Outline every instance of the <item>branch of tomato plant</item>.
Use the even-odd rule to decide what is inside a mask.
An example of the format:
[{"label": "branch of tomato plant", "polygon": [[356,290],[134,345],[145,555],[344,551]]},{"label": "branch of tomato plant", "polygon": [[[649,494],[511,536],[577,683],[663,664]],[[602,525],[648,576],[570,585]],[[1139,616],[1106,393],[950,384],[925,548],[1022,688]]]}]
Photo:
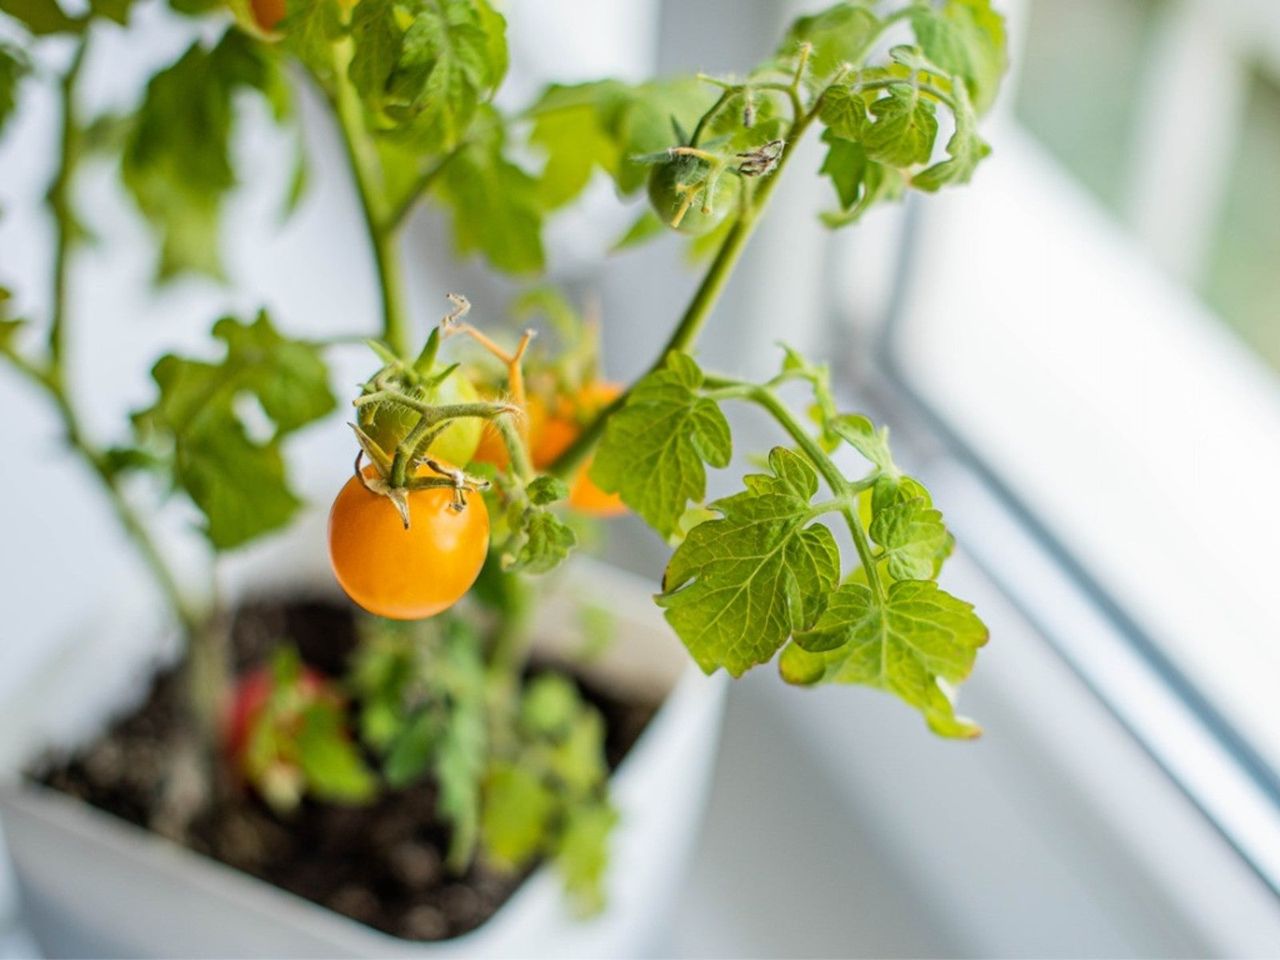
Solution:
[{"label": "branch of tomato plant", "polygon": [[332,91],[317,78],[313,78],[333,111],[348,160],[373,254],[382,304],[382,339],[399,356],[406,355],[409,339],[409,320],[406,307],[397,246],[396,213],[388,209],[381,180],[381,166],[365,124],[363,104],[347,75],[346,65],[350,58],[350,40],[334,46],[334,83]]},{"label": "branch of tomato plant", "polygon": [[869,586],[878,599],[884,600],[884,588],[877,569],[873,550],[856,508],[857,495],[874,483],[879,473],[873,472],[860,481],[850,481],[779,397],[772,386],[748,383],[727,378],[708,375],[703,385],[723,398],[740,398],[756,404],[769,413],[792,439],[820,474],[836,499],[834,504],[845,519],[861,564],[865,570]]},{"label": "branch of tomato plant", "polygon": [[61,127],[59,141],[59,161],[55,177],[49,189],[47,199],[59,228],[56,233],[53,266],[52,314],[48,337],[49,368],[60,381],[65,348],[66,310],[69,256],[73,239],[70,227],[74,222],[69,195],[71,177],[75,168],[80,148],[81,131],[75,103],[75,94],[88,48],[87,33],[78,41],[69,66],[60,83]]},{"label": "branch of tomato plant", "polygon": [[[672,350],[689,352],[708,317],[717,303],[790,159],[807,130],[817,117],[825,90],[818,94],[807,111],[798,101],[799,73],[793,84],[797,89],[796,105],[800,111],[794,116],[785,136],[785,144],[773,171],[752,188],[749,181],[744,180],[744,189],[737,216],[675,329],[646,373],[650,373],[659,368]],[[630,387],[600,411],[575,440],[549,467],[549,472],[565,478],[581,465],[599,440],[610,417],[625,404],[630,392]],[[841,81],[841,74],[832,80],[831,86]]]},{"label": "branch of tomato plant", "polygon": [[122,486],[120,473],[108,456],[87,438],[67,386],[66,369],[69,316],[69,272],[76,227],[71,195],[83,133],[76,114],[75,99],[88,45],[88,33],[82,35],[69,67],[61,80],[61,128],[58,167],[47,198],[55,225],[51,318],[46,358],[37,364],[13,352],[9,355],[16,367],[49,394],[64,428],[66,442],[98,478],[120,525],[143,561],[182,630],[187,643],[187,678],[198,741],[194,744],[205,762],[203,769],[210,776],[216,759],[218,727],[223,696],[229,684],[224,635],[214,620],[212,606],[203,611],[188,599],[141,514],[132,506]]}]

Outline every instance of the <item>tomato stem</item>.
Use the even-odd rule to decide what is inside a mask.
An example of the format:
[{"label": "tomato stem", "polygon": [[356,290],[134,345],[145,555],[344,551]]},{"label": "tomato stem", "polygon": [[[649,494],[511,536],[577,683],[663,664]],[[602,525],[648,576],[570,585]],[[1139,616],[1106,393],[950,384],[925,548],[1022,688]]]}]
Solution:
[{"label": "tomato stem", "polygon": [[404,216],[388,209],[383,188],[380,162],[374,145],[366,129],[361,101],[347,76],[346,62],[350,57],[350,41],[334,47],[334,88],[331,92],[321,84],[333,109],[354,181],[373,255],[383,309],[382,338],[398,357],[408,356],[409,322],[404,297],[397,245],[396,216]]}]

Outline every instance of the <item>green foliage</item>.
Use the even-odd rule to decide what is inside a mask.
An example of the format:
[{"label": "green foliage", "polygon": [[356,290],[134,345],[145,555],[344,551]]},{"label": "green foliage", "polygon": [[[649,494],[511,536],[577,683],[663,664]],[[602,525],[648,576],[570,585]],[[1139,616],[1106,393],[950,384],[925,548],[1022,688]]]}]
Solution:
[{"label": "green foliage", "polygon": [[812,75],[819,81],[830,78],[842,65],[859,63],[881,31],[881,21],[866,3],[840,3],[818,14],[799,18],[791,26],[778,50],[778,55],[785,58],[795,58],[802,43],[812,47],[809,64]]},{"label": "green foliage", "polygon": [[[858,221],[866,211],[881,201],[898,199],[907,185],[932,192],[946,185],[967,183],[990,148],[977,133],[977,113],[988,107],[1005,66],[1003,21],[986,0],[950,0],[937,9],[926,3],[913,5],[906,10],[920,46],[893,47],[890,66],[853,69],[861,57],[845,57],[852,69],[820,93],[817,119],[825,127],[822,138],[828,147],[820,172],[831,179],[841,208],[822,217],[827,226],[837,227]],[[952,115],[956,129],[946,145],[947,159],[931,163],[938,131],[937,104],[943,104]],[[835,18],[862,21],[859,7],[851,7]],[[859,43],[859,29],[849,28],[846,51]],[[832,10],[816,19],[836,15]]]},{"label": "green foliage", "polygon": [[[811,628],[796,635],[797,652],[783,659],[783,676],[790,681],[806,683],[819,680],[872,686],[891,692],[921,711],[931,729],[943,736],[968,738],[980,733],[976,724],[955,715],[951,700],[938,681],[960,682],[970,674],[978,647],[986,643],[988,632],[969,604],[947,594],[930,581],[906,580],[891,584],[886,598],[878,600],[867,586],[850,582],[834,592],[823,614]],[[821,672],[809,672],[820,662]]]},{"label": "green foliage", "polygon": [[189,271],[219,278],[223,276],[219,248],[219,229],[224,198],[237,182],[231,155],[237,92],[255,90],[267,99],[277,117],[282,118],[291,111],[291,91],[272,52],[238,31],[228,31],[212,49],[195,42],[178,61],[153,76],[130,129],[122,161],[122,180],[143,214],[159,235],[161,247],[158,275],[161,281]]},{"label": "green foliage", "polygon": [[948,0],[939,7],[929,4],[916,4],[912,9],[911,20],[916,36],[925,55],[945,71],[961,79],[979,113],[985,112],[993,102],[1001,79],[1007,67],[1006,36],[1003,17],[992,8],[991,0]]},{"label": "green foliage", "polygon": [[247,718],[247,740],[241,762],[247,779],[273,807],[285,813],[293,809],[306,793],[324,801],[354,804],[370,801],[376,793],[376,781],[352,739],[345,704],[327,682],[304,670],[296,650],[286,645],[277,649],[269,666],[267,696],[259,709]]},{"label": "green foliage", "polygon": [[719,469],[727,466],[733,453],[729,425],[715,402],[700,395],[704,375],[689,355],[672,352],[663,367],[638,382],[630,392],[626,406],[610,419],[590,476],[606,491],[619,493],[623,501],[666,538],[672,536],[690,501],[701,501],[705,495],[705,464]]},{"label": "green foliage", "polygon": [[780,446],[769,453],[769,474],[746,476],[744,492],[711,503],[721,518],[696,525],[674,553],[665,572],[659,604],[665,608],[666,617],[700,666],[709,673],[722,666],[735,676],[771,659],[791,634],[808,626],[819,613],[826,592],[835,586],[840,574],[839,550],[829,528],[815,522],[810,502],[817,490],[817,475],[806,459]]},{"label": "green foliage", "polygon": [[964,84],[953,87],[957,108],[955,112],[955,131],[946,146],[948,158],[913,176],[911,182],[916,188],[933,192],[945,185],[968,183],[973,175],[979,162],[991,153],[991,148],[977,133],[975,117]]},{"label": "green foliage", "polygon": [[926,580],[934,575],[935,559],[947,546],[947,532],[940,512],[930,507],[926,498],[918,497],[889,505],[876,511],[868,531],[872,540],[883,548],[882,557],[889,575],[896,580]]},{"label": "green foliage", "polygon": [[[160,456],[171,472],[174,484],[186,493],[206,517],[204,532],[216,550],[231,549],[290,522],[300,503],[287,482],[280,444],[287,435],[329,413],[336,403],[328,385],[327,371],[316,346],[282,337],[263,311],[252,324],[225,317],[214,324],[213,335],[225,345],[225,354],[217,363],[166,355],[151,370],[160,393],[155,404],[133,416],[140,442]],[[242,415],[244,398],[253,398],[272,427],[270,436],[258,437]]]},{"label": "green foliage", "polygon": [[536,180],[506,156],[504,131],[499,117],[490,107],[482,112],[466,145],[456,152],[441,170],[436,189],[441,200],[451,208],[455,244],[460,253],[479,251],[497,268],[512,274],[533,274],[543,269],[545,258],[541,238],[542,215]]},{"label": "green foliage", "polygon": [[618,815],[608,800],[603,718],[585,702],[572,682],[557,673],[543,673],[528,681],[520,701],[514,742],[508,755],[494,759],[485,780],[482,840],[486,856],[495,866],[510,870],[521,869],[544,855],[553,861],[577,910],[585,916],[597,912],[604,904],[603,880],[608,858],[608,840]]},{"label": "green foliage", "polygon": [[516,505],[511,525],[513,538],[504,551],[503,568],[510,572],[547,573],[565,560],[578,542],[573,529],[545,507],[535,505],[525,506]]},{"label": "green foliage", "polygon": [[37,36],[42,36],[60,33],[74,33],[82,31],[86,25],[86,20],[81,18],[73,18],[67,15],[55,0],[0,0],[0,11],[20,21],[28,31]]},{"label": "green foliage", "polygon": [[869,159],[897,167],[907,167],[914,164],[927,162],[931,155],[938,128],[934,104],[920,93],[918,88],[906,83],[892,85],[885,96],[873,101],[869,109],[876,122],[866,127],[860,140]]},{"label": "green foliage", "polygon": [[30,71],[30,62],[22,50],[9,44],[0,42],[0,133],[2,133],[16,106],[19,83]]},{"label": "green foliage", "polygon": [[431,153],[451,150],[461,142],[481,105],[493,94],[506,72],[507,60],[504,19],[484,0],[438,0],[401,3],[390,0],[360,0],[352,11],[350,32],[355,45],[348,77],[385,132],[408,138]]},{"label": "green foliage", "polygon": [[10,312],[12,300],[12,292],[7,288],[0,285],[0,354],[12,358],[17,356],[17,338],[21,330],[25,325],[23,320],[12,317]]},{"label": "green foliage", "polygon": [[480,829],[480,790],[489,748],[485,668],[476,634],[461,621],[451,617],[443,623],[399,624],[382,621],[368,624],[352,672],[352,683],[362,702],[360,725],[363,739],[383,758],[383,773],[391,787],[402,787],[430,776],[438,785],[438,813],[453,826],[446,863],[451,870],[461,873],[471,861]]},{"label": "green foliage", "polygon": [[345,34],[343,0],[309,0],[302,3],[288,2],[286,17],[280,26],[285,49],[305,65],[329,90],[334,87],[337,69],[334,46]]},{"label": "green foliage", "polygon": [[690,128],[715,99],[706,88],[687,77],[632,86],[611,80],[568,86],[552,85],[529,111],[533,124],[529,140],[546,153],[547,159],[538,183],[540,195],[546,210],[561,207],[579,195],[596,169],[611,177],[621,195],[632,195],[644,185],[649,172],[646,164],[636,159],[676,145],[675,128]]}]

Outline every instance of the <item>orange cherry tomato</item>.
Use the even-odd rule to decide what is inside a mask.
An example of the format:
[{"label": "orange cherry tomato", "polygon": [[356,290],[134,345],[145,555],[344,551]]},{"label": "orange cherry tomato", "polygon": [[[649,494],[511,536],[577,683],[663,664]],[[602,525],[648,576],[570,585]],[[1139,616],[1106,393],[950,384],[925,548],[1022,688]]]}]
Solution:
[{"label": "orange cherry tomato", "polygon": [[571,487],[568,502],[572,508],[586,515],[604,518],[622,515],[627,512],[627,507],[617,493],[607,493],[589,477],[591,462],[590,458],[576,476]]},{"label": "orange cherry tomato", "polygon": [[[331,564],[340,586],[353,601],[371,613],[392,619],[413,620],[433,616],[452,606],[471,588],[484,564],[489,542],[489,516],[482,496],[469,492],[464,509],[454,510],[453,492],[447,488],[430,488],[409,492],[410,527],[406,530],[397,511],[388,498],[371,492],[353,475],[335,498],[329,521],[329,548]],[[418,468],[418,475],[437,476],[425,465]],[[377,477],[376,467],[365,467],[365,477]]]},{"label": "orange cherry tomato", "polygon": [[[580,435],[584,423],[613,401],[621,392],[621,386],[613,382],[598,381],[585,386],[572,397],[562,396],[557,399],[554,412],[549,411],[544,400],[538,395],[531,396],[526,405],[530,446],[530,458],[535,469],[546,470]],[[568,503],[571,507],[586,515],[601,517],[617,516],[627,511],[619,495],[604,492],[589,477],[590,459],[572,481]],[[499,431],[487,425],[474,459],[492,464],[500,469],[505,469],[510,461]]]}]

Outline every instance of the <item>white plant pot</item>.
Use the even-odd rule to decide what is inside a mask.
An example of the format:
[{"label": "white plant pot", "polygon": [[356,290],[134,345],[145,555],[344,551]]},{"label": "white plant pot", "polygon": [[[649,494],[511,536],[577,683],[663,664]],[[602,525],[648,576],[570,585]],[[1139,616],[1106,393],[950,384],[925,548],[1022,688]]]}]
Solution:
[{"label": "white plant pot", "polygon": [[545,867],[536,871],[485,925],[466,935],[438,943],[411,942],[392,937],[193,852],[60,793],[25,782],[0,790],[0,809],[28,926],[48,957],[641,957],[661,948],[662,927],[696,837],[714,760],[725,684],[694,669],[647,596],[649,585],[607,567],[579,562],[540,610],[537,636],[553,648],[576,612],[574,597],[585,597],[609,609],[616,621],[616,640],[592,670],[613,682],[666,696],[660,709],[613,777],[613,795],[622,817],[611,848],[607,910],[587,922],[573,918],[563,898],[558,877]]}]

